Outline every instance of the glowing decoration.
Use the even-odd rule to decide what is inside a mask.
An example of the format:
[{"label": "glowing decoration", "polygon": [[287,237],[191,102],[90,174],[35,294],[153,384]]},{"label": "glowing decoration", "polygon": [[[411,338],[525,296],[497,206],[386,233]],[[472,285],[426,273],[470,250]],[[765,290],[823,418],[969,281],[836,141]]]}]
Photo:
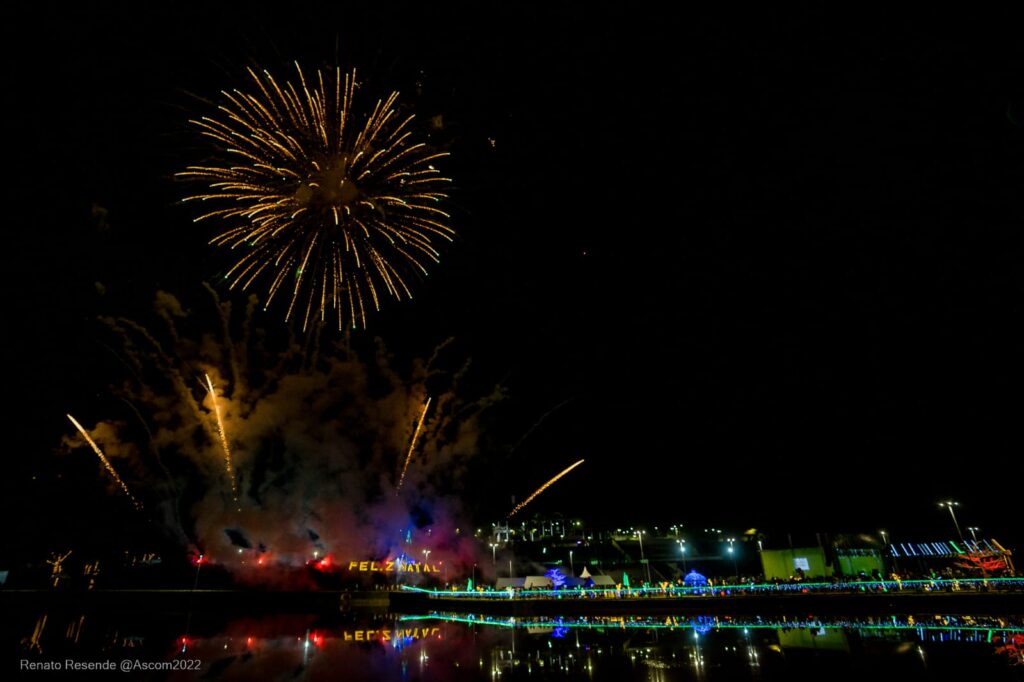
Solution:
[{"label": "glowing decoration", "polygon": [[413,434],[405,461],[396,488],[396,492],[400,490],[404,482],[407,470],[414,453],[415,447],[418,439],[428,410],[432,399],[428,397],[424,405],[416,427]]},{"label": "glowing decoration", "polygon": [[309,79],[296,62],[297,79],[279,81],[268,72],[249,71],[253,87],[250,91],[225,91],[217,114],[190,122],[218,147],[221,157],[177,174],[181,178],[203,182],[206,188],[185,200],[207,202],[216,206],[196,219],[220,218],[229,224],[209,242],[242,253],[226,275],[231,287],[248,288],[258,278],[269,280],[267,306],[282,288],[291,289],[286,318],[302,307],[304,329],[317,314],[323,322],[329,307],[337,314],[340,330],[346,317],[352,327],[366,326],[367,308],[379,309],[384,294],[396,299],[411,298],[406,272],[426,275],[426,261],[438,262],[437,239],[451,241],[454,231],[446,224],[450,216],[436,205],[448,197],[441,191],[449,181],[433,164],[448,153],[433,152],[408,129],[414,117],[397,114],[397,91],[367,110],[355,109],[356,74],[315,70]]},{"label": "glowing decoration", "polygon": [[206,387],[211,397],[218,428],[218,432],[224,454],[226,473],[231,486],[233,500],[237,508],[238,498],[237,483],[235,478],[232,461],[232,457],[217,400],[217,397],[213,383],[208,374],[205,373]]},{"label": "glowing decoration", "polygon": [[901,617],[893,616],[891,620],[881,621],[877,619],[840,617],[822,618],[813,617],[795,619],[791,616],[757,617],[732,616],[726,619],[704,616],[689,619],[672,616],[662,617],[582,616],[574,618],[534,616],[523,617],[493,616],[479,614],[463,615],[447,613],[433,613],[429,615],[401,615],[397,620],[404,624],[428,621],[448,622],[507,629],[534,629],[540,627],[563,628],[570,630],[600,630],[611,628],[622,630],[664,630],[693,629],[699,634],[711,631],[741,631],[745,636],[751,631],[772,631],[780,628],[797,629],[878,632],[902,631],[944,633],[949,641],[989,642],[1012,641],[1020,647],[1024,647],[1024,627],[1007,621],[1004,617],[974,616],[968,622],[948,623],[941,621],[916,622],[912,616]]},{"label": "glowing decoration", "polygon": [[[753,583],[726,584],[714,587],[728,594],[795,593],[828,593],[878,591],[927,592],[946,588],[955,589],[1018,590],[1024,589],[1024,577],[990,577],[945,579],[938,578],[911,580],[860,580],[845,582]],[[707,595],[709,587],[698,582],[693,586],[641,586],[633,589],[633,593],[645,593],[681,597]],[[452,590],[437,590],[403,585],[401,589],[424,593],[434,597],[453,597],[509,598],[505,591],[480,592]],[[566,597],[567,592],[556,590],[531,589],[516,594],[516,598],[530,598],[548,596]],[[608,598],[619,598],[620,589],[610,587],[595,587],[581,592],[578,596],[601,594]],[[629,575],[623,574],[623,586],[629,587]],[[569,592],[570,597],[577,592]]]},{"label": "glowing decoration", "polygon": [[707,578],[703,575],[691,569],[689,573],[684,578],[683,582],[686,587],[705,587],[709,584]]},{"label": "glowing decoration", "polygon": [[51,565],[51,575],[53,587],[56,588],[63,577],[66,577],[63,572],[63,562],[72,554],[72,550],[68,550],[65,554],[60,555],[55,552],[51,553],[50,559],[46,560],[47,564]]},{"label": "glowing decoration", "polygon": [[569,627],[567,627],[563,618],[559,617],[554,622],[554,626],[552,632],[551,637],[555,639],[564,639],[569,632]]},{"label": "glowing decoration", "polygon": [[708,616],[697,616],[690,623],[695,633],[702,635],[706,634],[711,631],[715,624],[715,618]]},{"label": "glowing decoration", "polygon": [[978,571],[984,574],[995,572],[1008,570],[1009,568],[1006,558],[990,552],[975,552],[963,556],[960,560],[954,563],[959,567],[968,570]]},{"label": "glowing decoration", "polygon": [[567,579],[563,572],[558,568],[552,568],[545,572],[544,576],[551,580],[552,586],[556,589],[561,589],[565,587]]},{"label": "glowing decoration", "polygon": [[38,618],[32,634],[29,638],[22,641],[26,646],[27,650],[36,652],[42,654],[41,638],[46,626],[48,616],[44,614]]},{"label": "glowing decoration", "polygon": [[510,518],[527,506],[530,502],[542,493],[549,487],[581,464],[586,460],[581,459],[565,469],[544,484],[526,499],[514,507],[507,517]]},{"label": "glowing decoration", "polygon": [[142,505],[131,493],[128,487],[116,472],[107,458],[102,451],[85,430],[70,414],[66,414],[68,418],[76,428],[80,432],[97,455],[105,468],[121,489],[129,498],[136,509],[142,509]]}]

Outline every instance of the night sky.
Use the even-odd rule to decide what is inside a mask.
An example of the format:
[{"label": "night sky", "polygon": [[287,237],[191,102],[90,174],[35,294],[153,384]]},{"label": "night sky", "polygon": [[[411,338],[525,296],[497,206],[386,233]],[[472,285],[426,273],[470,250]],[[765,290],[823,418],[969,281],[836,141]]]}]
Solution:
[{"label": "night sky", "polygon": [[[5,11],[4,345],[6,389],[4,509],[43,534],[69,522],[92,480],[58,480],[68,463],[55,452],[72,410],[91,423],[104,416],[104,391],[118,369],[99,342],[98,314],[143,315],[158,288],[198,302],[226,261],[204,244],[210,235],[178,201],[186,192],[172,175],[197,159],[199,143],[186,124],[218,90],[243,84],[245,67],[354,66],[379,88],[398,88],[423,117],[442,116],[440,140],[451,152],[453,223],[460,236],[410,302],[387,306],[369,325],[399,357],[422,355],[452,335],[481,387],[503,382],[510,398],[489,417],[493,481],[467,492],[486,518],[495,518],[551,474],[583,456],[588,463],[537,502],[538,511],[561,511],[599,521],[863,531],[895,527],[925,539],[953,534],[938,499],[960,500],[962,522],[1002,538],[1018,538],[1021,461],[1024,180],[1024,51],[1008,17],[977,17],[659,14],[621,5],[552,8],[509,3],[493,9],[383,6],[370,10],[333,5],[264,10],[138,8]],[[279,310],[259,322],[282,326]]]}]

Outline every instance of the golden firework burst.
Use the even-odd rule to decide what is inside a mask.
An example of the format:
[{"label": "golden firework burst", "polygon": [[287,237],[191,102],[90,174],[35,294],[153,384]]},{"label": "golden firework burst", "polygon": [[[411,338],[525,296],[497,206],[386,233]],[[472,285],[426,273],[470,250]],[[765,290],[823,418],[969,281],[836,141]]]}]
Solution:
[{"label": "golden firework burst", "polygon": [[205,189],[186,198],[214,206],[195,220],[219,219],[228,223],[209,243],[242,252],[225,276],[231,287],[246,289],[258,281],[267,281],[266,308],[282,289],[290,291],[286,320],[303,309],[303,329],[318,316],[323,323],[329,309],[337,315],[338,325],[366,326],[368,310],[378,310],[385,295],[398,300],[411,297],[409,273],[426,275],[426,263],[439,261],[438,240],[451,240],[455,233],[448,224],[449,214],[439,207],[449,180],[434,165],[445,154],[416,141],[410,125],[414,117],[398,115],[396,91],[363,113],[354,107],[358,85],[355,73],[314,71],[309,80],[296,62],[297,80],[277,80],[269,72],[249,70],[254,89],[226,91],[216,114],[190,121],[217,146],[218,154],[208,163],[189,167],[177,177],[202,182]]}]

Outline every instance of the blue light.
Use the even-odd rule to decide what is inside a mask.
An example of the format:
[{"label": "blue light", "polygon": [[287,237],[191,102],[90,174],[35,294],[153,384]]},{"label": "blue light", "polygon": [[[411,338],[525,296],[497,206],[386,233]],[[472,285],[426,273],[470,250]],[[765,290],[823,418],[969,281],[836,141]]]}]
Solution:
[{"label": "blue light", "polygon": [[551,637],[553,638],[563,639],[569,632],[569,628],[566,626],[563,618],[559,617],[555,621]]},{"label": "blue light", "polygon": [[714,618],[709,616],[699,616],[690,622],[692,627],[693,627],[695,634],[705,634],[711,631],[714,625]]},{"label": "blue light", "polygon": [[687,587],[705,587],[708,583],[707,578],[703,575],[698,573],[694,570],[691,570],[684,578],[684,585]]},{"label": "blue light", "polygon": [[543,574],[550,579],[554,588],[559,589],[564,588],[566,583],[566,577],[560,569],[556,568],[552,568]]}]

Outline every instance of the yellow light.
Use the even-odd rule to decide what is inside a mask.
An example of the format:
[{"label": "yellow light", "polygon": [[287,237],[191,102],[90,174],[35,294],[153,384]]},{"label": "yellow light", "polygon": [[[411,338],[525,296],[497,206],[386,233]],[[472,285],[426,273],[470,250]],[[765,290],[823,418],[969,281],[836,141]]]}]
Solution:
[{"label": "yellow light", "polygon": [[428,410],[431,402],[432,398],[428,396],[422,411],[412,438],[410,444],[400,476],[399,481],[396,487],[396,492],[402,488],[408,467],[412,458],[417,441]]},{"label": "yellow light", "polygon": [[83,436],[97,455],[110,475],[112,476],[122,490],[131,500],[133,505],[138,509],[142,509],[142,504],[133,496],[125,483],[116,472],[107,458],[102,451],[85,430],[69,413],[66,416]]}]

